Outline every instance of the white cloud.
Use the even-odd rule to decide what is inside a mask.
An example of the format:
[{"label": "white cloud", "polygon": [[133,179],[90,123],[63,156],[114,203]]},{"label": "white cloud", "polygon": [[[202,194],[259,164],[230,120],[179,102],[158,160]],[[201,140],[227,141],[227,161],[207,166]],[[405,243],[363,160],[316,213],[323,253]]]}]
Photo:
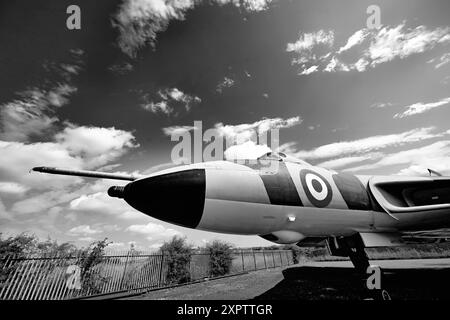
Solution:
[{"label": "white cloud", "polygon": [[22,194],[26,192],[29,188],[23,185],[17,183],[11,182],[0,182],[0,193],[18,194]]},{"label": "white cloud", "polygon": [[127,231],[139,234],[145,235],[148,240],[151,241],[167,239],[173,238],[171,237],[175,236],[179,236],[183,235],[178,231],[170,228],[165,228],[163,225],[150,222],[148,224],[138,225],[131,225],[125,229]]},{"label": "white cloud", "polygon": [[131,132],[115,129],[114,127],[106,128],[69,125],[63,130],[55,135],[56,143],[72,155],[82,159],[84,163],[83,166],[91,168],[101,166],[120,157],[128,150],[139,146],[134,141],[134,137]]},{"label": "white cloud", "polygon": [[234,145],[225,150],[224,155],[227,160],[246,159],[256,159],[261,156],[267,153],[273,151],[266,145],[259,145],[252,141],[248,141],[238,145]]},{"label": "white cloud", "polygon": [[287,44],[286,51],[289,52],[303,53],[305,51],[310,51],[318,45],[324,45],[329,46],[333,45],[334,39],[334,33],[335,32],[331,31],[320,30],[316,32],[300,34],[299,38],[296,42]]},{"label": "white cloud", "polygon": [[449,63],[450,63],[450,53],[445,53],[445,54],[441,56],[439,60],[440,62],[437,64],[435,66],[436,69],[441,67]]},{"label": "white cloud", "polygon": [[375,103],[371,105],[370,104],[370,108],[382,108],[394,106],[394,103],[388,102],[384,103],[379,102]]},{"label": "white cloud", "polygon": [[317,164],[317,166],[318,166],[330,169],[336,169],[348,166],[349,165],[371,159],[376,159],[380,157],[382,153],[377,153],[373,154],[369,154],[360,156],[356,156],[346,157],[335,159],[330,160]]},{"label": "white cloud", "polygon": [[318,66],[315,65],[308,68],[309,69],[305,69],[299,74],[304,75],[308,75],[317,71],[318,71]]},{"label": "white cloud", "polygon": [[54,142],[45,142],[29,143],[0,141],[0,153],[8,156],[0,158],[0,178],[4,181],[21,184],[28,188],[44,190],[49,189],[58,189],[79,183],[81,179],[77,177],[62,176],[33,173],[29,173],[30,169],[36,166],[44,166],[67,167],[77,169],[90,169],[107,164],[117,159],[130,149],[138,146],[134,142],[134,136],[129,132],[108,128],[86,127],[76,127],[71,125],[60,132],[56,134]]},{"label": "white cloud", "polygon": [[74,227],[72,228],[68,231],[70,235],[90,235],[102,233],[102,231],[97,229],[93,229],[88,225],[79,225],[81,226]]},{"label": "white cloud", "polygon": [[194,126],[172,126],[170,127],[166,127],[162,129],[165,135],[169,136],[176,135],[181,135],[192,130],[198,129]]},{"label": "white cloud", "polygon": [[235,82],[233,79],[227,77],[223,77],[225,78],[217,85],[216,90],[217,92],[222,93],[225,88],[229,88],[233,86]]},{"label": "white cloud", "polygon": [[353,35],[348,38],[346,45],[340,48],[337,53],[341,53],[348,50],[353,47],[360,44],[366,39],[369,34],[367,29],[363,29],[356,31]]},{"label": "white cloud", "polygon": [[450,42],[449,34],[450,28],[437,28],[433,30],[429,30],[424,26],[419,26],[413,29],[404,30],[405,24],[403,23],[394,28],[384,27],[375,36],[368,50],[368,51],[372,66],[398,58],[405,58],[412,54],[421,53],[432,48],[439,43],[443,43]]},{"label": "white cloud", "polygon": [[82,237],[78,238],[79,241],[86,242],[92,242],[97,240],[96,238],[90,237]]},{"label": "white cloud", "polygon": [[141,105],[142,109],[143,108],[154,113],[162,113],[168,115],[173,114],[175,110],[172,104],[182,104],[186,111],[188,111],[191,109],[192,105],[200,103],[201,99],[197,96],[186,94],[176,88],[170,88],[172,89],[158,90],[158,97],[163,100],[158,102],[150,101],[148,93],[143,96],[143,100],[146,102]]},{"label": "white cloud", "polygon": [[397,134],[383,135],[374,136],[357,140],[338,142],[325,145],[319,147],[308,151],[302,150],[295,153],[295,156],[302,159],[318,159],[342,157],[349,155],[354,155],[377,151],[384,148],[404,145],[405,144],[443,136],[443,133],[433,133],[435,127],[430,127],[426,128],[419,128]]},{"label": "white cloud", "polygon": [[286,119],[278,118],[269,118],[260,120],[253,123],[246,124],[232,125],[223,125],[223,123],[219,123],[215,124],[215,128],[221,136],[223,136],[228,139],[235,139],[241,143],[245,142],[249,140],[253,137],[255,133],[259,135],[263,134],[273,129],[289,128],[301,123],[302,121],[299,116]]},{"label": "white cloud", "polygon": [[401,113],[394,114],[394,118],[402,118],[423,113],[435,108],[446,105],[450,103],[450,97],[447,97],[435,102],[425,103],[420,102],[404,107],[406,110]]},{"label": "white cloud", "polygon": [[[195,7],[195,5],[202,1],[188,0],[124,0],[113,20],[113,26],[119,30],[119,35],[118,44],[122,51],[133,58],[138,50],[148,44],[155,45],[158,33],[162,32],[166,30],[171,20],[184,20],[187,12]],[[214,2],[221,5],[228,4],[232,4],[243,9],[248,12],[259,12],[267,9],[271,0],[215,0]]]},{"label": "white cloud", "polygon": [[[79,193],[79,196],[70,201],[69,208],[74,211],[107,215],[113,216],[122,220],[144,220],[148,216],[133,209],[123,200],[109,197],[105,191],[107,187],[100,191],[96,193],[86,194],[89,190],[85,190],[83,194]],[[88,188],[91,190],[94,188]]]},{"label": "white cloud", "polygon": [[48,132],[58,120],[55,116],[49,116],[53,109],[64,105],[68,103],[68,97],[78,89],[67,84],[62,84],[48,91],[35,88],[18,93],[20,98],[4,104],[0,106],[0,139],[8,141],[28,141],[31,136],[41,136]]},{"label": "white cloud", "polygon": [[[287,45],[287,52],[297,52],[297,57],[292,59],[292,64],[301,65],[304,74],[313,67],[318,67],[310,70],[329,72],[341,71],[345,72],[354,71],[363,72],[380,64],[397,59],[403,59],[415,54],[431,50],[438,45],[450,44],[450,27],[445,27],[430,29],[424,26],[418,26],[414,28],[407,28],[403,23],[394,27],[386,26],[378,30],[374,29],[361,29],[356,31],[347,39],[346,44],[337,49],[334,48],[334,38],[331,32],[327,33],[322,30],[316,32],[303,34],[298,41]],[[439,67],[449,62],[449,54],[440,57],[441,62],[435,67]],[[322,53],[316,50],[321,45]],[[329,50],[323,52],[324,48]]]},{"label": "white cloud", "polygon": [[428,175],[427,167],[440,172],[445,175],[450,175],[450,164],[448,160],[450,156],[450,140],[443,140],[423,147],[412,149],[402,151],[385,155],[377,162],[360,166],[347,169],[352,172],[367,171],[380,168],[386,168],[390,166],[408,166],[401,170],[397,173],[404,175]]}]

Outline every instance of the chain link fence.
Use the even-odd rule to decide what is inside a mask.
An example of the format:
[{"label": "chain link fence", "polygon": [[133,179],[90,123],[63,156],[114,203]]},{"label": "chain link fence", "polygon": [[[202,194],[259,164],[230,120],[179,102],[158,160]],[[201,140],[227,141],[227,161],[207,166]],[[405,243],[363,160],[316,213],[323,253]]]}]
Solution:
[{"label": "chain link fence", "polygon": [[[109,252],[102,256],[100,261],[88,270],[82,268],[79,257],[55,257],[33,256],[16,258],[11,256],[0,257],[0,300],[59,300],[89,297],[99,295],[126,292],[135,293],[144,292],[151,289],[173,286],[179,283],[171,283],[166,276],[168,268],[167,260],[164,254],[146,253],[131,251],[127,252]],[[232,254],[232,263],[228,275],[238,274],[245,272],[291,265],[295,263],[292,250],[235,250]],[[192,282],[212,278],[211,273],[208,253],[193,253],[188,264],[189,274],[188,282]]]}]

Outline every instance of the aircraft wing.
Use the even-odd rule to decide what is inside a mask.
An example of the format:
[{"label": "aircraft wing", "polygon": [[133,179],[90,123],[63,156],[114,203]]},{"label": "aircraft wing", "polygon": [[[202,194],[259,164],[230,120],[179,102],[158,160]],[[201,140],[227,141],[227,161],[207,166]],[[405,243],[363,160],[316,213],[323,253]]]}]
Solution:
[{"label": "aircraft wing", "polygon": [[34,171],[43,173],[63,175],[76,176],[84,177],[97,178],[132,181],[137,180],[143,176],[130,175],[124,174],[111,173],[94,171],[78,170],[67,169],[51,167],[35,167],[31,169]]}]

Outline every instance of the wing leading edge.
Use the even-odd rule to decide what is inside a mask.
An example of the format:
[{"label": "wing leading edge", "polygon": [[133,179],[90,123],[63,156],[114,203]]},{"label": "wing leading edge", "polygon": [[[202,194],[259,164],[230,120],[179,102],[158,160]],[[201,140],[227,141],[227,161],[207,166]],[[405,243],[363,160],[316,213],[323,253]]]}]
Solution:
[{"label": "wing leading edge", "polygon": [[43,173],[54,174],[85,177],[109,179],[120,180],[134,181],[140,178],[140,176],[112,173],[94,171],[78,170],[66,169],[51,167],[35,167],[30,170]]}]

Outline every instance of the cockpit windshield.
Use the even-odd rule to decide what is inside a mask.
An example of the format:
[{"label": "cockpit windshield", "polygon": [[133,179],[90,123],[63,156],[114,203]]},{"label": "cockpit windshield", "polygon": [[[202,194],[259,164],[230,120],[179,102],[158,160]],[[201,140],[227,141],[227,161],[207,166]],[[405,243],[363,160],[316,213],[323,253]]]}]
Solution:
[{"label": "cockpit windshield", "polygon": [[269,152],[265,154],[256,159],[261,160],[267,160],[287,162],[297,163],[310,166],[310,164],[304,161],[291,156],[284,154],[286,153],[278,152]]}]

